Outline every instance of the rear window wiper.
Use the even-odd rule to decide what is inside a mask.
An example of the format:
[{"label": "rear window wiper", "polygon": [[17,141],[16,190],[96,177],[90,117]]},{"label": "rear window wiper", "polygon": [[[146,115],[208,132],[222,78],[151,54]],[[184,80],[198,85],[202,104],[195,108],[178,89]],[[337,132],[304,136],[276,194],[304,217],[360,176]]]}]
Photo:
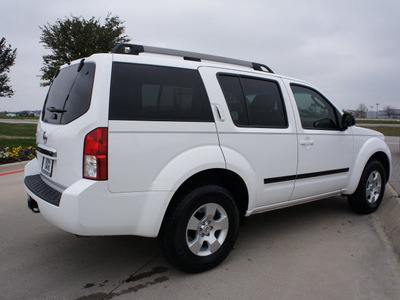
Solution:
[{"label": "rear window wiper", "polygon": [[55,112],[56,113],[63,113],[67,111],[68,110],[62,109],[58,109],[54,107],[47,107],[47,110],[53,113]]}]

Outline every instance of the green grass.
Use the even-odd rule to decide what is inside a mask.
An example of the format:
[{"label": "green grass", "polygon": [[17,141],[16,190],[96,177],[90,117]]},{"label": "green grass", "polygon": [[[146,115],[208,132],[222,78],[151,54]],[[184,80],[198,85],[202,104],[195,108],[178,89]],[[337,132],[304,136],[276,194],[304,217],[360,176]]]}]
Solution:
[{"label": "green grass", "polygon": [[37,126],[36,124],[18,124],[0,123],[0,136],[21,137],[35,137]]},{"label": "green grass", "polygon": [[[0,148],[11,147],[16,147],[21,146],[25,148],[30,146],[35,147],[36,141],[35,137],[37,125],[33,124],[16,124],[0,123]],[[365,128],[367,128],[375,130],[380,132],[386,136],[395,136],[400,137],[400,127],[375,126],[371,127],[369,126]],[[386,122],[396,123],[396,121],[392,121],[386,120]],[[363,120],[362,124],[363,123],[369,120]]]},{"label": "green grass", "polygon": [[400,119],[398,120],[374,120],[362,119],[358,119],[357,118],[356,123],[363,124],[399,124],[400,126]]},{"label": "green grass", "polygon": [[33,147],[35,147],[36,143],[36,139],[35,138],[25,139],[14,139],[0,138],[0,148],[4,148],[8,147],[12,148],[21,146],[24,148],[26,148],[30,146]]},{"label": "green grass", "polygon": [[[400,127],[396,127],[378,126],[372,126],[374,127],[369,126],[364,128],[375,130],[379,132],[380,132],[386,136],[393,136],[400,137]],[[360,127],[362,127],[361,125]]]},{"label": "green grass", "polygon": [[35,137],[37,125],[33,124],[16,124],[0,123],[0,148],[11,147],[17,147],[21,146],[25,148],[30,146],[35,147],[36,141],[36,137]]}]

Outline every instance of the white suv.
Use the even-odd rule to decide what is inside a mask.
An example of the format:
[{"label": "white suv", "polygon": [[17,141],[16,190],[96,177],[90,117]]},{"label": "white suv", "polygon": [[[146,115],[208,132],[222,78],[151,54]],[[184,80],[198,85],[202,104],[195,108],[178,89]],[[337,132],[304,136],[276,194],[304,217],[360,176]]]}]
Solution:
[{"label": "white suv", "polygon": [[163,252],[172,265],[189,272],[200,272],[216,266],[229,254],[236,240],[240,223],[246,216],[337,195],[347,195],[352,209],[359,213],[371,213],[380,206],[391,169],[391,154],[380,133],[356,127],[353,116],[340,111],[315,88],[306,82],[274,74],[267,66],[250,62],[190,52],[127,44],[121,44],[108,54],[97,54],[61,67],[58,71],[48,92],[37,131],[37,157],[25,167],[25,184],[28,195],[28,206],[35,212],[40,212],[48,221],[65,230],[78,235],[135,235],[158,238]]}]

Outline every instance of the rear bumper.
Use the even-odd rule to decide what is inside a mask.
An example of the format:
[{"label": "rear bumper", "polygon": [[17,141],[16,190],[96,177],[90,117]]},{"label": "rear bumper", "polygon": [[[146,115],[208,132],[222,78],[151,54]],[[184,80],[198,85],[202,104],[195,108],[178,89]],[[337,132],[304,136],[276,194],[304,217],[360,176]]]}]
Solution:
[{"label": "rear bumper", "polygon": [[[49,200],[55,197],[48,193],[57,192],[41,180],[39,165],[36,159],[25,165],[25,188],[28,196],[35,200],[43,217],[56,226],[66,231],[80,235],[134,235],[152,237],[157,237],[169,200],[173,196],[173,191],[121,193],[111,193],[108,188],[108,181],[79,180],[60,193],[58,204]],[[40,185],[40,190],[33,186],[32,182]]]},{"label": "rear bumper", "polygon": [[46,184],[42,179],[40,175],[41,174],[39,174],[35,175],[25,176],[24,181],[24,183],[27,189],[38,197],[46,201],[47,202],[56,206],[59,206],[60,201],[62,193],[59,192],[55,190]]}]

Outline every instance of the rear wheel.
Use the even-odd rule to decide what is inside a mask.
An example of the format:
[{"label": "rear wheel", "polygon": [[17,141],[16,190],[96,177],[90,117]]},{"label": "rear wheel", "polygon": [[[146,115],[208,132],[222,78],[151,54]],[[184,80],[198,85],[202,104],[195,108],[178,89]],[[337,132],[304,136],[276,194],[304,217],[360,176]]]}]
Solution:
[{"label": "rear wheel", "polygon": [[382,201],[385,189],[386,177],[384,169],[381,163],[377,160],[373,160],[368,162],[364,170],[362,175],[358,186],[356,192],[348,197],[350,207],[357,213],[366,214],[371,213],[377,210],[379,206]]},{"label": "rear wheel", "polygon": [[225,259],[231,250],[236,240],[239,226],[239,214],[236,204],[228,190],[222,187],[214,185],[207,185],[199,187],[182,197],[178,203],[170,211],[164,222],[159,238],[160,246],[168,261],[179,269],[193,273],[205,271],[215,267]]}]

